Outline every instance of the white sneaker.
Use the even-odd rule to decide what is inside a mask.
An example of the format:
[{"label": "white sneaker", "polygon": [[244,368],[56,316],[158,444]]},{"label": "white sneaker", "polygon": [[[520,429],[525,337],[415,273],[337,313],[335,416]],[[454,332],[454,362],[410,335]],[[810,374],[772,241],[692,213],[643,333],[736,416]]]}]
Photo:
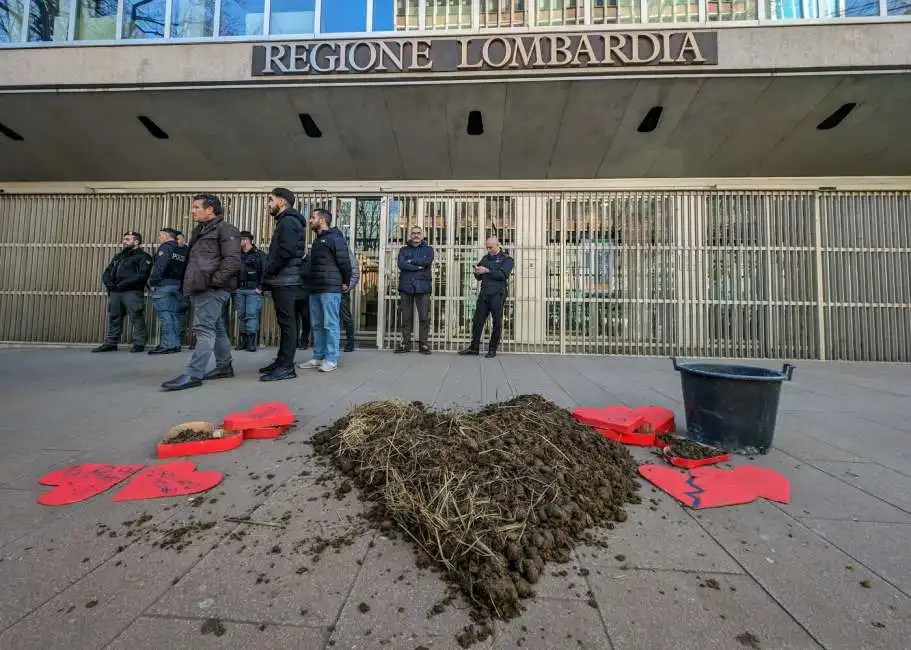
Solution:
[{"label": "white sneaker", "polygon": [[323,360],[319,360],[310,358],[312,359],[305,362],[300,363],[298,367],[301,369],[313,369],[320,368],[321,364],[324,364]]},{"label": "white sneaker", "polygon": [[337,369],[337,363],[330,362],[325,360],[320,366],[320,370],[323,372],[329,372],[333,371]]}]

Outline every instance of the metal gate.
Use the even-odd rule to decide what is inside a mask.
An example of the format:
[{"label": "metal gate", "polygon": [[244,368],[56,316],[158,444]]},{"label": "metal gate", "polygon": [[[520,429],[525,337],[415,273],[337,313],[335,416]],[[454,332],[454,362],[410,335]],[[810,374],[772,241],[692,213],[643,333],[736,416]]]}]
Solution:
[{"label": "metal gate", "polygon": [[[477,285],[470,271],[484,253],[484,236],[495,233],[516,262],[504,318],[503,352],[911,361],[911,192],[768,191],[756,192],[686,191],[600,192],[420,193],[374,195],[301,193],[301,211],[324,206],[339,215],[360,213],[359,198],[369,211],[353,240],[367,281],[355,300],[360,325],[383,348],[396,344],[401,317],[398,308],[396,254],[412,224],[421,225],[436,253],[431,319],[433,348],[453,351],[468,343]],[[189,232],[191,195],[184,193],[0,195],[0,342],[97,343],[103,334],[106,307],[99,274],[116,251],[122,230],[140,230],[151,250],[158,229],[166,225]],[[267,246],[272,228],[263,193],[221,193],[227,218],[239,228],[253,231],[261,247]],[[270,304],[264,308],[263,341],[274,345],[278,334]],[[158,331],[151,305],[145,311],[152,331]]]}]

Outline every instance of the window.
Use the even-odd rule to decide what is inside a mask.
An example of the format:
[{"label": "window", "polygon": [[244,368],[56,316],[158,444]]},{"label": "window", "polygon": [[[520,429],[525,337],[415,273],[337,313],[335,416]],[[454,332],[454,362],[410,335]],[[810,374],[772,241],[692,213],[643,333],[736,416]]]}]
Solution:
[{"label": "window", "polygon": [[76,0],[76,20],[75,39],[89,41],[112,40],[116,39],[116,23],[118,4],[117,0]]},{"label": "window", "polygon": [[221,13],[219,27],[219,36],[247,36],[264,35],[264,0],[221,0]]},{"label": "window", "polygon": [[607,24],[638,23],[640,20],[640,4],[639,0],[593,0],[592,9],[592,24]]},{"label": "window", "polygon": [[71,10],[71,0],[31,0],[27,40],[32,42],[53,41],[65,41],[68,37],[68,33]]},{"label": "window", "polygon": [[[395,25],[394,29],[397,31],[411,30],[415,30],[419,28],[420,0],[396,0]],[[376,15],[377,7],[375,4],[374,12]],[[381,2],[376,4],[381,5],[385,3]]]},{"label": "window", "polygon": [[23,31],[23,21],[25,13],[25,2],[28,0],[0,0],[0,43],[15,43],[22,41]]},{"label": "window", "polygon": [[171,30],[170,37],[175,38],[204,38],[213,36],[215,9],[215,0],[173,0],[171,20]]},{"label": "window", "polygon": [[166,0],[124,0],[122,36],[123,39],[155,39],[164,37],[166,9]]},{"label": "window", "polygon": [[706,15],[709,21],[732,21],[755,20],[758,18],[758,6],[755,0],[708,0],[706,8]]},{"label": "window", "polygon": [[697,22],[699,19],[699,9],[697,0],[647,0],[647,22],[652,23],[678,23]]},{"label": "window", "polygon": [[472,25],[472,0],[426,0],[425,19],[426,29],[469,29]]},{"label": "window", "polygon": [[536,25],[543,26],[556,26],[580,24],[584,23],[584,0],[537,0],[537,9],[535,19]]},{"label": "window", "polygon": [[270,34],[314,34],[314,0],[271,0]]},{"label": "window", "polygon": [[[526,24],[525,5],[525,0],[480,0],[479,4],[480,8],[479,24],[481,28],[492,28],[522,26]],[[538,0],[546,3],[551,0]]]},{"label": "window", "polygon": [[321,7],[320,31],[326,33],[349,33],[366,31],[366,22],[367,0],[324,0]]}]

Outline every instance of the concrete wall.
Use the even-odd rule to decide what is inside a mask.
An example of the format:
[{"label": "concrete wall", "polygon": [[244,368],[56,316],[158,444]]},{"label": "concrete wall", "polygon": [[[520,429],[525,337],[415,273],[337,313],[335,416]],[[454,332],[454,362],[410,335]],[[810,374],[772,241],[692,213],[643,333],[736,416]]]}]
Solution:
[{"label": "concrete wall", "polygon": [[[119,44],[100,46],[67,46],[44,48],[3,49],[0,59],[0,89],[67,87],[169,85],[198,85],[246,82],[268,84],[278,81],[251,77],[251,56],[253,44],[246,42],[214,42],[201,44]],[[708,74],[760,71],[864,70],[911,69],[911,29],[907,23],[731,27],[717,29],[719,65],[699,67],[683,66],[687,71]],[[643,68],[602,68],[597,75],[672,74],[682,72],[681,67]],[[311,84],[335,80],[366,81],[366,77],[322,75],[297,79]],[[388,81],[421,78],[417,72],[404,75],[383,74],[381,78]],[[435,73],[433,79],[465,76],[464,72],[451,74]],[[528,74],[504,71],[490,74],[496,76]],[[593,72],[577,70],[576,74]]]}]

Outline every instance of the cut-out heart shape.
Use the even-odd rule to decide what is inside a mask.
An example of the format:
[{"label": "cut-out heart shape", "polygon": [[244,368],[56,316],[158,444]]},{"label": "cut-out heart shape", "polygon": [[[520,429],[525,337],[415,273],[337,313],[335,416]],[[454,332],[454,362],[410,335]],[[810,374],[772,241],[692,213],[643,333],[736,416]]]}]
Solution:
[{"label": "cut-out heart shape", "polygon": [[222,479],[222,473],[215,471],[195,471],[195,463],[191,461],[179,461],[156,466],[150,467],[138,474],[122,489],[113,497],[113,501],[124,501],[181,496],[199,493],[210,489],[220,483]]},{"label": "cut-out heart shape", "polygon": [[257,429],[270,427],[289,426],[295,422],[295,415],[288,406],[281,402],[270,402],[257,405],[245,412],[237,412],[229,414],[224,418],[224,428],[236,431],[244,431],[250,429]]},{"label": "cut-out heart shape", "polygon": [[623,433],[634,433],[636,428],[644,422],[644,418],[633,410],[623,405],[613,405],[602,407],[582,407],[574,410],[573,415],[576,420],[593,427]]},{"label": "cut-out heart shape", "polygon": [[698,467],[687,472],[660,465],[644,464],[639,467],[640,474],[650,482],[690,508],[701,509],[743,504],[749,503],[760,497],[783,503],[790,502],[790,483],[786,477],[772,470],[759,467],[744,466],[728,471],[715,467]]},{"label": "cut-out heart shape", "polygon": [[37,501],[41,504],[51,506],[67,505],[85,500],[103,492],[118,484],[144,467],[144,464],[132,465],[82,464],[55,470],[39,478],[39,484],[49,486],[57,486],[53,490],[43,493]]}]

